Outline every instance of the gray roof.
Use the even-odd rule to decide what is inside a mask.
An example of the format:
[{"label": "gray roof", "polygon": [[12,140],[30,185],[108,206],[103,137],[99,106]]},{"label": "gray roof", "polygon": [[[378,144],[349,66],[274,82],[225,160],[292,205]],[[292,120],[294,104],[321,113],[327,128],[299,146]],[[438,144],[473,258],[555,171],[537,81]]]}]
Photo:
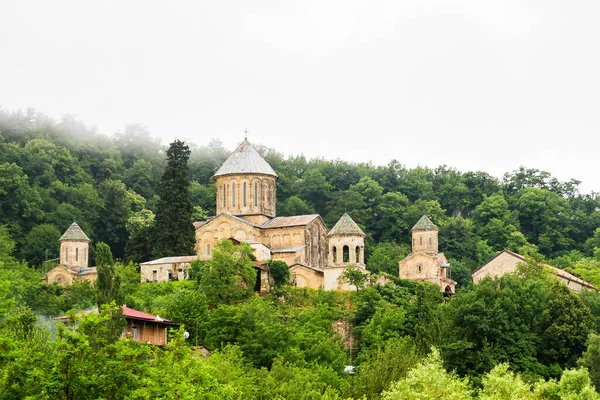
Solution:
[{"label": "gray roof", "polygon": [[342,235],[350,235],[366,237],[366,234],[362,230],[353,220],[346,212],[343,215],[329,232],[327,236]]},{"label": "gray roof", "polygon": [[438,229],[429,218],[425,215],[423,215],[419,220],[413,227],[411,230],[435,230],[437,231]]},{"label": "gray roof", "polygon": [[260,155],[246,138],[240,145],[229,157],[223,164],[215,174],[214,178],[224,175],[238,174],[251,173],[269,175],[277,177],[277,175],[270,165]]},{"label": "gray roof", "polygon": [[90,240],[76,222],[73,222],[70,227],[66,230],[60,238],[59,241],[68,240],[87,241],[89,242]]},{"label": "gray roof", "polygon": [[197,255],[193,256],[180,256],[166,257],[141,263],[139,265],[154,265],[169,264],[186,263],[190,263],[194,261],[198,260],[198,256]]}]

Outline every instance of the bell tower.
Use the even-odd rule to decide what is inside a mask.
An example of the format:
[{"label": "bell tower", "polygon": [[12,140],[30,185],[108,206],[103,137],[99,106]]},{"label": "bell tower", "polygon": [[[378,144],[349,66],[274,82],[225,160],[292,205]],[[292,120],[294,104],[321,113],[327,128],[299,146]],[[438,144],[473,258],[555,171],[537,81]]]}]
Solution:
[{"label": "bell tower", "polygon": [[436,255],[438,254],[438,229],[426,215],[423,215],[411,230],[412,236],[412,252],[415,253],[421,252]]},{"label": "bell tower", "polygon": [[75,271],[88,268],[88,253],[90,240],[76,222],[73,222],[69,228],[64,233],[59,240],[60,244],[60,265],[61,265]]}]

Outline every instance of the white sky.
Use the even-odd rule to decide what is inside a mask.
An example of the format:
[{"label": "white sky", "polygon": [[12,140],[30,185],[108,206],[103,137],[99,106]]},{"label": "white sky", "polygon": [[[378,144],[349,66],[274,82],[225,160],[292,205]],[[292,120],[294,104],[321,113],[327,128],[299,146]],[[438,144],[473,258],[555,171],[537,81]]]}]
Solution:
[{"label": "white sky", "polygon": [[231,150],[243,139],[244,128],[248,126],[250,140],[273,148],[283,153],[384,164],[395,158],[407,166],[448,164],[461,170],[484,170],[498,177],[523,165],[548,171],[561,180],[580,178],[583,192],[600,191],[598,156],[600,140],[600,1],[464,1],[306,1],[89,1],[5,0],[0,3],[0,107],[10,110],[31,107],[57,118],[67,113],[109,135],[132,123],[142,123],[166,143],[177,137],[202,145],[217,137]]}]

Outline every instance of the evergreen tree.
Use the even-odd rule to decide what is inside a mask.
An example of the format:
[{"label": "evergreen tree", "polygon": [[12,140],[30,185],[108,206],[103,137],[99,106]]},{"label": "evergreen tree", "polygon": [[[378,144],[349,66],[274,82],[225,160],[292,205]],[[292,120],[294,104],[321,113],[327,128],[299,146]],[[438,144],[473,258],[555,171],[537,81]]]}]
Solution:
[{"label": "evergreen tree", "polygon": [[195,240],[193,223],[192,219],[193,207],[189,194],[188,167],[187,163],[190,155],[189,147],[179,140],[175,140],[170,146],[167,152],[167,164],[159,186],[160,198],[158,202],[153,235],[153,256],[161,257],[192,254]]},{"label": "evergreen tree", "polygon": [[99,308],[104,304],[109,304],[112,300],[118,305],[123,304],[123,294],[120,288],[120,279],[115,272],[112,254],[110,248],[107,244],[101,242],[96,245],[96,255],[97,273],[98,275],[96,283],[96,300]]}]

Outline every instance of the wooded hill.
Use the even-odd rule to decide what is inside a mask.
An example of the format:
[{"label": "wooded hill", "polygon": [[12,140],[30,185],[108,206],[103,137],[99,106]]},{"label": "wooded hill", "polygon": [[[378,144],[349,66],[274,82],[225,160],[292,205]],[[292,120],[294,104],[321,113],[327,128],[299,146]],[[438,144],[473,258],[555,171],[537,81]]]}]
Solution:
[{"label": "wooded hill", "polygon": [[[399,261],[409,250],[409,229],[425,212],[440,229],[440,248],[454,265],[454,277],[463,286],[450,301],[443,302],[438,286],[398,280],[352,292],[324,291],[281,286],[261,297],[235,279],[214,280],[252,269],[248,246],[222,242],[208,263],[194,262],[191,280],[142,285],[136,263],[154,257],[150,240],[159,199],[157,191],[165,165],[165,147],[140,126],[132,126],[108,138],[67,117],[58,123],[32,111],[11,113],[0,110],[0,399],[191,398],[230,399],[405,399],[597,399],[600,382],[600,293],[588,291],[577,294],[540,269],[540,261],[564,267],[600,287],[600,216],[598,195],[579,195],[577,181],[559,182],[546,172],[523,168],[496,179],[483,172],[462,172],[446,167],[408,169],[395,160],[384,166],[282,156],[272,149],[257,146],[278,174],[278,215],[320,212],[330,228],[345,210],[367,233],[368,269],[397,275]],[[92,240],[102,278],[94,287],[85,281],[66,287],[42,283],[42,261],[58,256],[58,237],[75,219]],[[189,165],[190,192],[196,220],[214,213],[215,191],[211,176],[230,153],[214,140],[208,147],[192,147]],[[184,324],[164,349],[120,338],[124,322],[118,302]],[[469,285],[470,271],[504,247],[529,256],[517,274]],[[46,317],[87,309],[98,303],[104,306],[99,314],[84,315],[73,328],[58,324]],[[211,356],[203,359],[196,344],[209,348]],[[343,371],[349,363],[357,367],[352,375]],[[190,334],[187,343],[183,338],[183,328]],[[110,249],[122,261],[113,261]],[[339,330],[344,325],[352,337]]]},{"label": "wooded hill", "polygon": [[[579,194],[579,181],[560,182],[547,172],[523,167],[516,171],[508,172],[500,180],[482,171],[461,172],[447,166],[407,168],[401,164],[402,160],[392,160],[384,166],[336,160],[308,159],[300,155],[285,158],[275,150],[257,144],[258,150],[277,172],[277,214],[282,216],[319,213],[330,228],[346,210],[368,235],[366,243],[366,257],[369,270],[397,275],[397,261],[409,252],[410,228],[425,212],[440,229],[440,248],[453,265],[453,278],[463,285],[468,282],[471,271],[498,251],[507,248],[517,252],[546,258],[550,264],[569,269],[583,278],[595,282],[598,278],[594,273],[594,249],[600,246],[600,198],[597,193]],[[147,238],[152,226],[158,200],[158,186],[164,167],[166,146],[141,126],[131,125],[109,137],[98,133],[68,116],[57,122],[32,110],[13,112],[0,110],[0,224],[6,225],[17,244],[16,255],[38,269],[44,259],[58,256],[57,238],[73,221],[77,221],[93,242],[106,242],[118,259],[137,262],[146,261],[153,257]],[[212,140],[208,146],[198,147],[190,142],[191,154],[189,163],[190,195],[195,208],[194,219],[198,220],[215,213],[215,189],[212,176],[232,150],[223,148],[219,140]]]}]

